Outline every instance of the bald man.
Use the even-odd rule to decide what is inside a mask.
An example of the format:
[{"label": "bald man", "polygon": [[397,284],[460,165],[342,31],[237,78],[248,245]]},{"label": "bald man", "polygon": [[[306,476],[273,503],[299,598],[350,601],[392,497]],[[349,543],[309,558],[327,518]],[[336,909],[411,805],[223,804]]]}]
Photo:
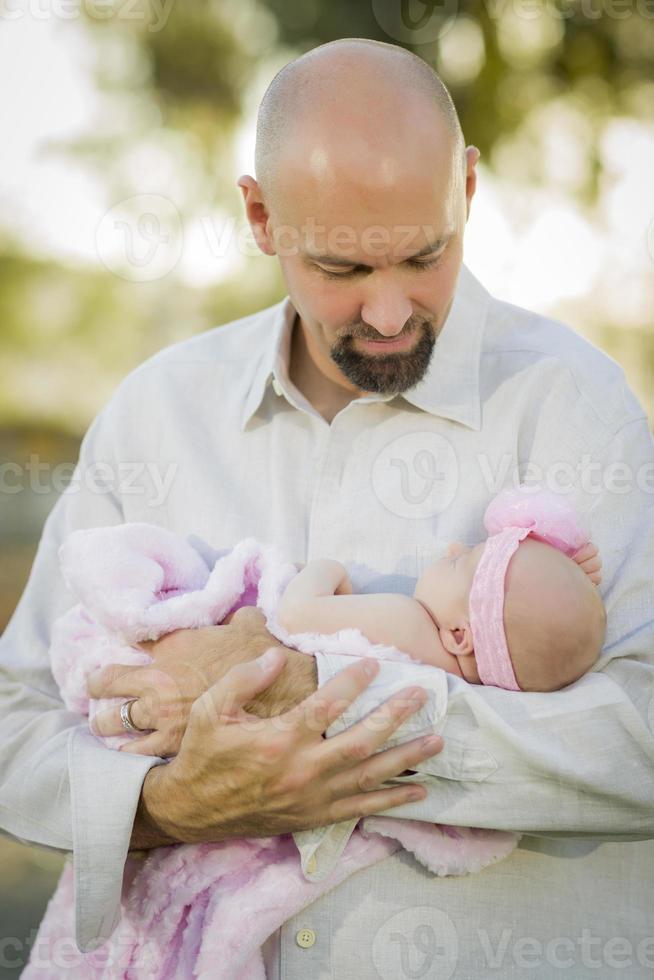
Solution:
[{"label": "bald man", "polygon": [[[478,150],[465,144],[450,95],[432,70],[417,57],[391,45],[351,38],[319,47],[283,68],[264,95],[258,122],[255,175],[240,178],[247,216],[261,250],[280,262],[289,296],[271,308],[163,351],[128,377],[84,439],[78,474],[99,462],[144,459],[175,463],[177,476],[164,503],[126,492],[65,494],[48,521],[28,588],[3,640],[2,723],[0,823],[14,837],[75,852],[78,944],[83,950],[110,936],[119,912],[122,871],[128,849],[297,831],[305,877],[321,881],[335,865],[359,816],[385,811],[410,819],[523,832],[522,844],[511,857],[470,877],[437,879],[402,852],[350,877],[269,936],[262,953],[271,980],[429,977],[549,976],[649,975],[654,967],[654,938],[646,910],[654,866],[652,758],[652,591],[654,450],[647,420],[617,365],[561,324],[494,299],[462,264],[464,230],[475,190]],[[426,665],[361,662],[326,654],[312,658],[273,646],[258,611],[241,609],[226,626],[179,631],[149,646],[155,668],[110,669],[89,681],[92,696],[131,698],[133,723],[148,733],[120,754],[107,750],[61,705],[46,654],[52,619],[70,604],[56,562],[57,545],[74,528],[147,519],[193,537],[203,555],[252,534],[281,547],[295,561],[334,556],[346,564],[356,592],[412,591],[419,574],[448,541],[479,542],[484,509],[495,492],[517,480],[547,483],[592,515],[592,534],[604,559],[603,599],[608,613],[607,645],[593,672],[559,693],[523,694],[475,685]],[[94,722],[99,735],[121,732],[120,711],[110,708]]]}]

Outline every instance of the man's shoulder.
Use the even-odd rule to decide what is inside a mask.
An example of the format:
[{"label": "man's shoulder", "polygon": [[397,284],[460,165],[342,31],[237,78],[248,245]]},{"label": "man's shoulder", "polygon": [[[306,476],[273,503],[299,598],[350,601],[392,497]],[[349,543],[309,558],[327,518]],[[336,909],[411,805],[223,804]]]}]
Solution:
[{"label": "man's shoulder", "polygon": [[494,374],[513,374],[516,370],[533,371],[546,375],[557,388],[580,400],[606,425],[612,428],[645,415],[644,409],[628,385],[623,368],[605,352],[570,326],[559,319],[532,311],[502,300],[492,298],[483,353],[490,363]]},{"label": "man's shoulder", "polygon": [[136,418],[145,426],[171,412],[193,412],[203,404],[207,406],[220,402],[221,417],[227,417],[232,409],[237,410],[250,384],[262,356],[267,349],[282,302],[241,318],[223,324],[163,348],[139,364],[121,380],[100,414],[112,424],[123,424],[129,429]]},{"label": "man's shoulder", "polygon": [[162,348],[135,367],[122,379],[114,393],[112,401],[121,400],[134,390],[150,392],[159,400],[177,388],[196,384],[202,386],[203,380],[216,382],[223,372],[228,373],[233,384],[246,384],[250,374],[254,372],[261,356],[269,343],[281,302],[270,307],[215,327]]},{"label": "man's shoulder", "polygon": [[154,368],[167,368],[191,363],[242,360],[251,362],[254,354],[258,352],[269,336],[271,324],[273,323],[281,305],[279,303],[259,311],[222,324],[195,335],[162,348],[134,369],[131,374]]}]

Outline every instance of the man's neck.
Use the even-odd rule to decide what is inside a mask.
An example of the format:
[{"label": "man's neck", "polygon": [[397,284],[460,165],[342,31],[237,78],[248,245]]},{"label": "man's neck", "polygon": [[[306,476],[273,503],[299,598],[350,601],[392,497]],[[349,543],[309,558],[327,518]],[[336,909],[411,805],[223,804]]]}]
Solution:
[{"label": "man's neck", "polygon": [[[292,328],[289,373],[290,380],[311,404],[328,423],[350,402],[360,396],[360,392],[345,387],[326,375],[316,363],[309,349],[299,315],[297,315]],[[333,369],[337,371],[335,364]]]}]

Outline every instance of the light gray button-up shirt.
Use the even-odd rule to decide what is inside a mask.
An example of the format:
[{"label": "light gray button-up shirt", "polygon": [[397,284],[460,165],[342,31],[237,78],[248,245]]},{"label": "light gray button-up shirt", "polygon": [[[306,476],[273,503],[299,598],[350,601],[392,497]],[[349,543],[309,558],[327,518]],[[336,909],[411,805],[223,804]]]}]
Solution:
[{"label": "light gray button-up shirt", "polygon": [[[356,592],[411,591],[420,572],[453,539],[472,545],[486,537],[481,519],[488,501],[502,488],[521,481],[565,492],[585,516],[604,563],[602,594],[609,615],[604,654],[592,672],[563,691],[545,694],[510,692],[474,685],[423,664],[385,663],[371,686],[329,733],[352,723],[389,694],[414,682],[428,688],[429,701],[395,738],[431,731],[443,733],[446,749],[417,768],[429,791],[426,800],[393,810],[394,816],[525,832],[520,848],[504,862],[465,878],[435,878],[403,852],[357,874],[287,924],[264,946],[268,973],[281,978],[480,977],[651,975],[654,970],[654,925],[650,898],[654,874],[654,686],[654,449],[647,419],[616,364],[564,325],[492,298],[464,265],[452,307],[424,381],[403,396],[356,398],[328,424],[289,381],[288,356],[295,312],[288,298],[267,310],[165,349],[129,375],[85,435],[75,476],[46,523],[28,585],[0,644],[0,826],[13,837],[75,854],[77,939],[82,948],[110,934],[119,913],[121,875],[142,780],[156,760],[105,749],[79,717],[65,710],[49,669],[48,648],[52,620],[74,602],[59,573],[56,548],[72,529],[131,521],[156,522],[192,539],[209,556],[250,534],[279,546],[296,562],[335,556],[347,565]],[[340,825],[299,836],[305,872],[321,878],[337,859],[352,826]],[[347,664],[347,657],[319,656],[320,683]]]}]

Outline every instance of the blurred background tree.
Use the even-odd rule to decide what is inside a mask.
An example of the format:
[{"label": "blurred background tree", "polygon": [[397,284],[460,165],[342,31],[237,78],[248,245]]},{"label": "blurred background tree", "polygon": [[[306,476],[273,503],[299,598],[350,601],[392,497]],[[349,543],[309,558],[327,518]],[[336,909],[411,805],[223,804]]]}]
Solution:
[{"label": "blurred background tree", "polygon": [[[124,375],[158,348],[278,301],[285,289],[276,262],[259,255],[248,237],[235,177],[253,169],[254,120],[259,99],[275,72],[291,58],[328,40],[356,35],[404,45],[435,67],[451,90],[467,138],[482,150],[479,185],[466,236],[466,261],[491,291],[513,302],[559,316],[617,358],[654,419],[654,192],[654,13],[651,3],[602,0],[369,0],[143,0],[100,5],[80,0],[76,17],[34,16],[24,3],[0,11],[0,75],[5,93],[0,118],[4,146],[0,167],[0,440],[2,564],[0,568],[0,630],[4,627],[24,584],[42,524],[61,487],[54,479],[39,490],[16,477],[35,458],[55,470],[75,460],[80,436]],[[38,920],[61,863],[54,856],[1,845],[6,899],[0,894],[0,921],[23,937]],[[161,266],[147,267],[148,246],[163,246]],[[19,903],[14,892],[28,861],[30,874]],[[134,236],[132,259],[118,233],[126,227]],[[0,976],[17,976],[21,966],[4,959]]]},{"label": "blurred background tree", "polygon": [[[342,0],[189,0],[161,5],[142,1],[123,17],[124,0],[116,0],[100,19],[87,3],[85,20],[73,26],[83,36],[98,101],[95,116],[73,136],[51,139],[40,150],[100,179],[105,206],[150,192],[171,199],[183,223],[186,259],[170,274],[151,281],[131,281],[128,272],[122,279],[97,247],[88,249],[83,261],[63,262],[56,248],[41,249],[33,216],[26,231],[10,221],[0,231],[0,302],[5,380],[0,391],[0,422],[47,422],[79,435],[121,376],[156,348],[277,299],[284,289],[276,265],[251,252],[216,256],[213,271],[193,271],[193,239],[205,238],[205,253],[230,218],[241,220],[241,201],[234,184],[240,147],[262,91],[276,69],[296,54],[341,36],[362,36],[404,44],[435,67],[451,89],[467,139],[482,150],[482,172],[513,188],[513,200],[506,212],[517,230],[533,226],[538,192],[565,201],[591,226],[605,224],[605,193],[616,176],[605,136],[616,119],[637,121],[644,132],[654,124],[654,20],[615,3],[615,15],[600,14],[600,0],[546,2],[495,0],[482,5],[468,0],[377,0],[361,5]],[[623,310],[588,304],[579,329],[592,327],[600,341],[635,363],[636,385],[643,395],[651,388],[650,358],[633,357],[644,337],[625,338]],[[651,325],[649,289],[636,318],[639,327]],[[651,258],[641,246],[641,263],[651,274]],[[56,358],[41,357],[48,345],[56,345]],[[59,40],[70,26],[58,23]],[[71,383],[83,376],[85,387]],[[6,37],[15,25],[5,24]]]}]

